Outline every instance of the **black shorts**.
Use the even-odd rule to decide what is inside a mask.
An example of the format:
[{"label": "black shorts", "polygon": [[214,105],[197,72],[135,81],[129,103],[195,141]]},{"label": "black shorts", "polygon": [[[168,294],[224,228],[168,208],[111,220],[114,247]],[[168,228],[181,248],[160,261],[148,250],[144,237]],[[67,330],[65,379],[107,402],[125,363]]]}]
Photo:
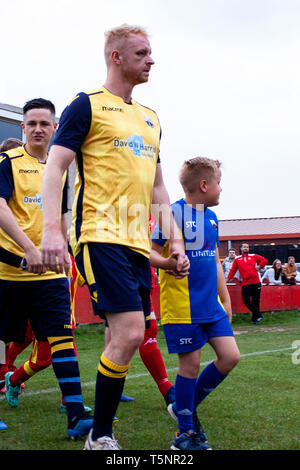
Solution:
[{"label": "black shorts", "polygon": [[70,295],[69,282],[67,278],[54,279],[38,281],[12,281],[0,280],[0,340],[6,342],[15,341],[19,343],[24,342],[28,319],[29,319],[36,338],[37,340],[46,341],[48,336],[67,336],[72,335]]},{"label": "black shorts", "polygon": [[150,264],[148,258],[124,246],[115,244],[105,243],[88,243],[83,246],[81,251],[76,257],[76,264],[81,274],[89,287],[95,313],[105,320],[105,312],[116,313],[134,311],[143,311],[147,321],[150,317],[150,305],[151,277]]}]

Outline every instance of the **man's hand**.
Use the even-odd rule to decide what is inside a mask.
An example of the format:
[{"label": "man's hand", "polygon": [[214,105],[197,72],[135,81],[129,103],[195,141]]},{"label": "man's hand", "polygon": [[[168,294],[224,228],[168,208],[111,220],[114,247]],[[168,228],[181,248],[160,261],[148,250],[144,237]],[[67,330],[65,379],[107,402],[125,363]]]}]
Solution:
[{"label": "man's hand", "polygon": [[180,271],[177,270],[178,260],[178,252],[173,252],[168,259],[168,260],[172,260],[173,264],[174,267],[172,268],[165,269],[165,272],[170,275],[172,275],[177,279],[181,279],[189,274],[190,262],[186,254]]},{"label": "man's hand", "polygon": [[173,254],[171,253],[176,253],[177,260],[176,267],[176,271],[179,272],[182,270],[186,257],[185,251],[181,240],[174,239],[169,241],[169,252],[171,256]]},{"label": "man's hand", "polygon": [[25,251],[25,255],[27,263],[27,268],[28,272],[36,274],[41,274],[46,272],[46,269],[44,265],[43,265],[41,253],[34,245],[32,245]]},{"label": "man's hand", "polygon": [[62,234],[61,230],[58,228],[56,229],[44,229],[44,232],[42,240],[42,260],[46,268],[59,274],[64,272],[68,273],[70,266],[70,258],[68,252],[67,244]]}]

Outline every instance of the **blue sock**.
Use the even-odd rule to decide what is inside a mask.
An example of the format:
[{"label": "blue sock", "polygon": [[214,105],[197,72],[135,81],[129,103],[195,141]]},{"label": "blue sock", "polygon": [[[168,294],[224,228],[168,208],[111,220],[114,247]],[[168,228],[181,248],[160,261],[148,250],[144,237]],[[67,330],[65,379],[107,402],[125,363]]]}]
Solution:
[{"label": "blue sock", "polygon": [[48,337],[48,340],[51,347],[52,365],[55,374],[58,380],[60,388],[66,404],[69,423],[84,411],[83,401],[79,368],[76,356],[75,355],[73,343],[73,336]]},{"label": "blue sock", "polygon": [[194,400],[196,379],[192,379],[183,377],[178,374],[176,378],[175,386],[176,406],[176,411],[178,419],[178,426],[180,434],[193,430],[193,420]]},{"label": "blue sock", "polygon": [[227,376],[218,371],[213,361],[204,369],[198,378],[196,383],[195,390],[195,404],[195,410],[199,404],[205,399],[207,395],[213,391]]}]

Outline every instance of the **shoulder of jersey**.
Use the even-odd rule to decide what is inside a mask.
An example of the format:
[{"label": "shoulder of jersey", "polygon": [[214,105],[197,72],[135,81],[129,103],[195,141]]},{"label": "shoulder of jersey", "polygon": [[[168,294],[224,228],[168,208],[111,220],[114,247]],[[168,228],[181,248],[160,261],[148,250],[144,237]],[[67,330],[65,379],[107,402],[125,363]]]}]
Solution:
[{"label": "shoulder of jersey", "polygon": [[75,101],[75,100],[79,98],[80,95],[84,95],[89,96],[99,94],[105,93],[103,89],[96,89],[94,90],[84,91],[77,93],[77,95],[73,97],[71,101],[70,100],[69,105]]},{"label": "shoulder of jersey", "polygon": [[218,220],[215,212],[209,208],[207,208],[206,211],[207,216],[212,217],[216,218],[215,219],[215,222],[219,221]]},{"label": "shoulder of jersey", "polygon": [[12,159],[24,156],[25,154],[24,148],[22,147],[18,147],[7,151],[0,154],[0,159],[2,159],[7,158]]},{"label": "shoulder of jersey", "polygon": [[100,94],[104,94],[105,92],[103,88],[98,88],[100,89],[97,89],[86,91],[84,93],[89,96],[94,95]]},{"label": "shoulder of jersey", "polygon": [[149,112],[153,113],[156,117],[158,121],[159,121],[156,111],[138,102],[134,100],[135,104],[139,106],[145,110],[145,112]]}]

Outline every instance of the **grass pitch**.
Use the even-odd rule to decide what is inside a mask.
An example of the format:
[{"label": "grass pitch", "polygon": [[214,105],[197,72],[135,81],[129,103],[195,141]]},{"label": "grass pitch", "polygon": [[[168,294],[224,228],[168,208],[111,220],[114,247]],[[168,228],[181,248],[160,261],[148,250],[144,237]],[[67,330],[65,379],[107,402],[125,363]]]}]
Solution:
[{"label": "grass pitch", "polygon": [[[242,357],[238,365],[225,380],[200,406],[198,412],[211,446],[217,450],[300,450],[300,442],[298,437],[300,412],[299,395],[300,360],[300,311],[266,313],[264,321],[256,327],[251,324],[249,315],[235,315],[232,324]],[[8,430],[0,432],[0,450],[79,450],[83,448],[84,440],[70,441],[67,436],[67,418],[59,412],[60,394],[55,376],[51,367],[36,375],[26,383],[25,391],[21,394],[18,408],[12,409],[2,395],[0,399],[0,416],[8,426]],[[169,450],[177,424],[169,417],[163,399],[138,354],[133,360],[123,392],[135,398],[134,402],[120,403],[117,414],[119,421],[114,428],[115,435],[124,450]],[[104,325],[80,325],[76,330],[76,342],[85,404],[94,407],[94,387],[98,361],[104,345]],[[177,369],[177,356],[168,354],[162,328],[159,326],[158,341],[171,382],[175,380]],[[202,368],[216,357],[212,349],[207,344],[202,351]],[[21,365],[31,353],[29,348],[17,358],[16,365]]]}]

